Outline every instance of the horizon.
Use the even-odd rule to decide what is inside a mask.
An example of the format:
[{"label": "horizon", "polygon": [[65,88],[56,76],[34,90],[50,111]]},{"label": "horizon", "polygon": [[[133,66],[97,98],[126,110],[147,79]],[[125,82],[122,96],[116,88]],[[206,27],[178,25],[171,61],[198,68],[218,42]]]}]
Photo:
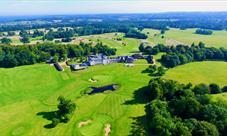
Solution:
[{"label": "horizon", "polygon": [[29,0],[4,0],[0,2],[0,17],[11,16],[37,16],[60,15],[81,15],[92,14],[90,15],[99,14],[149,14],[154,13],[177,12],[227,12],[227,1],[223,0],[213,1],[215,0],[185,0],[181,1],[177,0],[149,0],[151,1],[145,0],[63,0],[39,0],[35,1]]}]

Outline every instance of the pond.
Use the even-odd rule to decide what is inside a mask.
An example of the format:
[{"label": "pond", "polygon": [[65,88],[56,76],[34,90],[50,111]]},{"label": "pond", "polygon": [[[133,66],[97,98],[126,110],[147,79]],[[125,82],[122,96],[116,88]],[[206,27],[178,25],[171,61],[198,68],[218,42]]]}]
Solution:
[{"label": "pond", "polygon": [[91,95],[97,93],[101,93],[107,91],[114,91],[120,86],[117,84],[113,84],[109,85],[100,87],[91,87],[92,91],[87,94]]}]

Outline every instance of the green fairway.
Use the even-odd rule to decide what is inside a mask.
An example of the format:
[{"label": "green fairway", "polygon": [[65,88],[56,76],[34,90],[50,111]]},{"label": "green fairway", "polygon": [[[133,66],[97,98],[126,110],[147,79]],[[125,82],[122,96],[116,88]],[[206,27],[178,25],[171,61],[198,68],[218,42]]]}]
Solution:
[{"label": "green fairway", "polygon": [[[146,74],[141,73],[148,65],[137,65],[133,67],[127,67],[122,64],[116,64],[95,66],[83,71],[73,72],[66,68],[64,72],[59,72],[54,69],[54,67],[46,64],[36,64],[38,65],[25,66],[9,69],[0,69],[1,77],[0,82],[0,130],[1,135],[15,136],[22,135],[40,135],[44,136],[49,135],[73,135],[77,136],[84,135],[88,136],[95,135],[97,136],[104,135],[105,124],[111,124],[111,135],[129,135],[134,121],[133,117],[143,116],[145,113],[143,103],[139,104],[136,101],[142,101],[134,98],[134,92],[142,87],[147,85],[150,79],[150,77]],[[63,123],[52,129],[45,128],[44,126],[51,123],[51,121],[46,119],[51,117],[51,112],[57,110],[57,96],[62,95],[73,100],[77,105],[77,109],[69,123],[65,124]],[[88,96],[81,93],[88,88],[94,86],[102,86],[114,83],[120,85],[120,88],[113,92],[109,92]],[[80,122],[86,121],[91,119],[91,122],[85,126],[79,127]],[[97,82],[93,83],[88,80],[91,78],[97,80]]]},{"label": "green fairway", "polygon": [[165,75],[164,78],[171,79],[184,83],[188,83],[190,82],[194,84],[205,83],[209,84],[210,83],[216,83],[220,85],[221,86],[227,85],[227,63],[225,62],[211,61],[208,61],[204,62],[195,62],[187,64],[173,68],[168,70]]},{"label": "green fairway", "polygon": [[[168,45],[185,44],[190,45],[194,42],[196,44],[197,44],[201,41],[205,43],[208,46],[219,47],[223,47],[227,48],[227,40],[226,35],[227,37],[227,31],[217,31],[213,30],[213,34],[211,35],[202,35],[196,34],[194,33],[196,29],[189,29],[183,30],[171,28],[171,29],[165,32],[163,40],[161,37],[160,32],[160,31],[152,29],[146,29],[142,32],[146,33],[149,32],[148,37],[149,37],[148,40],[153,45],[160,43],[162,43]],[[156,34],[156,36],[153,35]]]}]

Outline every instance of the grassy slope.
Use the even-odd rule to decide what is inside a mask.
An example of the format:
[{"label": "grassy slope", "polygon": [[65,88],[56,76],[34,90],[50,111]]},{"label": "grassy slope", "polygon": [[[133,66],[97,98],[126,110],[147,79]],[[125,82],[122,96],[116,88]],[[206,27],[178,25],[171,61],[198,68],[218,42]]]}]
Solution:
[{"label": "grassy slope", "polygon": [[[75,135],[96,135],[98,136],[104,134],[103,129],[105,123],[110,123],[112,128],[112,135],[122,134],[120,135],[129,135],[133,121],[132,117],[135,117],[144,115],[144,104],[126,104],[126,102],[132,100],[134,96],[134,91],[146,85],[150,78],[147,74],[141,74],[141,71],[145,69],[148,66],[139,65],[132,68],[126,67],[122,64],[115,64],[104,66],[96,66],[83,71],[72,73],[68,70],[62,72],[58,72],[51,66],[44,64],[38,64],[38,65],[18,67],[11,69],[0,69],[1,78],[0,81],[0,116],[0,133],[3,135]],[[61,124],[53,129],[44,128],[44,125],[48,124],[51,122],[36,113],[45,112],[45,116],[49,117],[52,115],[48,112],[56,110],[56,100],[59,95],[63,95],[74,100],[77,104],[78,108],[71,121],[67,124]],[[80,92],[91,86],[100,86],[118,82],[121,86],[116,92],[79,97],[81,96]],[[85,121],[91,119],[93,122],[89,125],[78,129],[78,123],[81,121]],[[92,83],[88,81],[91,78],[97,79],[98,83]]]},{"label": "grassy slope", "polygon": [[191,44],[194,42],[197,43],[201,41],[205,43],[209,46],[220,47],[226,47],[227,49],[227,41],[226,34],[227,36],[227,31],[213,31],[213,34],[211,35],[204,35],[194,34],[194,33],[196,29],[178,30],[180,29],[171,29],[171,30],[166,32],[166,37],[177,40],[179,41],[190,45]]},{"label": "grassy slope", "polygon": [[194,84],[203,83],[217,83],[222,86],[227,85],[227,63],[225,62],[212,62],[208,61],[206,62],[196,62],[187,64],[173,68],[167,71],[165,76],[164,77],[168,79],[171,79],[179,81],[183,83],[187,83],[190,82]]}]

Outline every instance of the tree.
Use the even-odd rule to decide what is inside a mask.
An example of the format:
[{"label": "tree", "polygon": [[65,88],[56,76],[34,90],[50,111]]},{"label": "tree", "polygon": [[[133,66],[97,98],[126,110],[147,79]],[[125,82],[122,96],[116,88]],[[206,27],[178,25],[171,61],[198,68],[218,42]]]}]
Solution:
[{"label": "tree", "polygon": [[204,121],[199,121],[194,128],[192,132],[193,135],[196,136],[219,136],[219,133],[215,125],[212,124],[208,122]]},{"label": "tree", "polygon": [[22,39],[20,41],[25,44],[26,43],[30,43],[29,38],[28,36],[26,36],[22,37]]},{"label": "tree", "polygon": [[144,44],[142,42],[139,47],[140,52],[144,52],[145,50]]},{"label": "tree", "polygon": [[197,29],[195,33],[197,34],[208,35],[212,35],[213,32],[211,30],[205,29]]},{"label": "tree", "polygon": [[165,30],[163,29],[160,31],[160,34],[163,34],[161,35],[165,34]]},{"label": "tree", "polygon": [[8,36],[14,36],[16,33],[12,31],[9,31],[8,34]]},{"label": "tree", "polygon": [[225,86],[222,88],[222,92],[227,92],[227,86]]},{"label": "tree", "polygon": [[159,66],[161,67],[158,67],[156,75],[159,76],[163,76],[165,73],[165,68],[163,66]]},{"label": "tree", "polygon": [[198,112],[199,113],[201,106],[200,104],[195,98],[191,97],[182,97],[179,99],[174,100],[174,99],[171,101],[173,109],[174,109],[174,114],[182,118],[188,118],[197,116]]},{"label": "tree", "polygon": [[220,88],[217,84],[213,83],[209,85],[209,87],[211,94],[214,94],[221,93],[221,89]]},{"label": "tree", "polygon": [[70,119],[71,115],[75,110],[76,106],[75,103],[72,102],[72,101],[65,98],[61,96],[59,96],[58,99],[59,102],[58,107],[58,112],[60,117],[63,121],[68,122]]},{"label": "tree", "polygon": [[209,92],[209,87],[205,84],[201,83],[201,84],[196,85],[193,90],[194,93],[197,94],[203,95],[204,94],[208,94]]},{"label": "tree", "polygon": [[12,43],[12,40],[8,38],[2,38],[1,41],[2,44],[8,44]]}]

